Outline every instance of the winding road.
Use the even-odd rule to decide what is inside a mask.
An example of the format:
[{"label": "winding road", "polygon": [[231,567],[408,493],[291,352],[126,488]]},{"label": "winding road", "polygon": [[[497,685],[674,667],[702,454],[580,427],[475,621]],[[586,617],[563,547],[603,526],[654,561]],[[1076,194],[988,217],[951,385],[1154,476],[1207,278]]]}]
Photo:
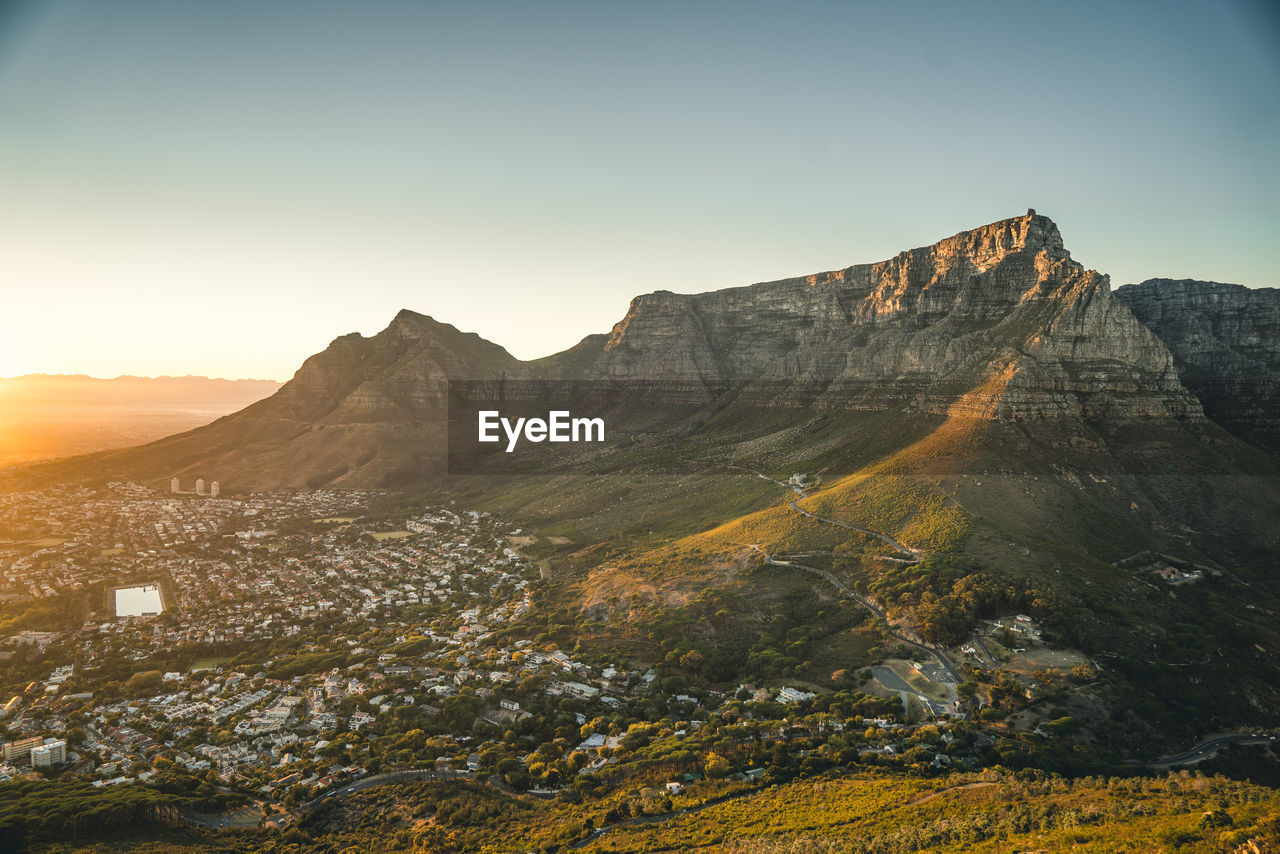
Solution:
[{"label": "winding road", "polygon": [[[845,595],[857,602],[886,624],[889,634],[897,640],[926,652],[935,657],[954,685],[963,681],[951,662],[938,650],[928,645],[896,632],[886,613],[872,601],[858,594],[827,570],[791,561],[784,556],[771,555],[756,543],[750,546],[764,554],[765,562],[771,565],[801,569],[822,577]],[[785,483],[755,470],[729,464],[727,467],[750,472],[761,478],[796,492],[799,497],[790,501],[788,505],[793,511],[817,521],[855,531],[879,540],[904,557],[876,556],[882,559],[911,564],[919,562],[920,552],[883,533],[818,515],[799,507],[797,502],[806,496],[806,490],[794,485]]]},{"label": "winding road", "polygon": [[881,541],[906,557],[885,559],[914,564],[920,561],[919,552],[901,543],[885,534],[840,521],[820,516],[799,507],[797,499],[789,502],[789,506],[798,513],[814,520],[841,527],[868,535]]},{"label": "winding road", "polygon": [[753,469],[732,464],[724,464],[725,467],[747,472],[796,493],[798,497],[788,503],[792,510],[814,520],[855,531],[879,540],[898,552],[902,557],[876,556],[882,559],[911,564],[919,562],[921,553],[885,534],[848,523],[817,515],[798,506],[798,501],[808,496],[808,489],[794,484],[784,482]]},{"label": "winding road", "polygon": [[1249,745],[1272,744],[1276,742],[1276,736],[1254,733],[1231,733],[1207,738],[1183,753],[1162,757],[1152,761],[1128,760],[1122,764],[1150,768],[1162,768],[1187,764],[1193,764],[1212,757],[1224,748],[1233,745]]},{"label": "winding road", "polygon": [[301,805],[303,809],[314,809],[327,801],[349,795],[357,791],[380,785],[416,780],[435,780],[444,781],[473,779],[474,775],[469,771],[432,768],[428,769],[415,769],[387,772],[369,776],[329,790]]},{"label": "winding road", "polygon": [[953,683],[958,684],[963,681],[952,664],[940,651],[933,647],[897,632],[882,609],[873,602],[855,592],[828,571],[820,568],[798,563],[768,554],[757,544],[750,545],[764,555],[765,562],[771,565],[804,570],[822,577],[844,594],[868,610],[878,619],[884,621],[889,635],[906,644],[924,651],[936,658],[940,665]]}]

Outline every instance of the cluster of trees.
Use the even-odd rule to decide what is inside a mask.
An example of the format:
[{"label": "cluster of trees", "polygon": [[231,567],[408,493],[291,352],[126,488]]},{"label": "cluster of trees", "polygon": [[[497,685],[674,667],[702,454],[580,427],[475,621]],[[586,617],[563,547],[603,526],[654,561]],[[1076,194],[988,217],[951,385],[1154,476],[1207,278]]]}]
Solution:
[{"label": "cluster of trees", "polygon": [[138,786],[116,786],[96,788],[85,782],[44,782],[18,781],[0,785],[0,850],[23,850],[24,843],[41,839],[94,839],[105,833],[121,830],[139,822],[174,818],[173,808],[186,803],[183,799],[173,798],[155,789]]},{"label": "cluster of trees", "polygon": [[916,564],[893,564],[878,566],[874,573],[863,572],[857,565],[846,564],[845,568],[855,570],[874,597],[890,608],[908,613],[922,636],[930,642],[953,647],[969,636],[980,619],[1015,610],[1039,614],[1048,610],[1047,598],[1023,581],[953,553],[942,552],[929,555]]},{"label": "cluster of trees", "polygon": [[459,781],[444,783],[402,783],[363,791],[344,801],[329,804],[311,816],[284,841],[315,850],[314,843],[317,837],[326,841],[325,850],[376,850],[369,845],[373,838],[388,844],[386,850],[432,852],[436,854],[477,850],[485,840],[492,841],[497,835],[536,819],[536,807],[524,801],[505,797],[483,784]]},{"label": "cluster of trees", "polygon": [[802,584],[768,604],[768,616],[759,614],[759,605],[746,602],[739,592],[710,587],[682,608],[655,611],[647,623],[648,639],[659,648],[664,666],[697,682],[757,681],[793,677],[814,678],[813,656],[822,642],[834,635],[866,622],[867,613],[854,604],[821,599],[809,584]]}]

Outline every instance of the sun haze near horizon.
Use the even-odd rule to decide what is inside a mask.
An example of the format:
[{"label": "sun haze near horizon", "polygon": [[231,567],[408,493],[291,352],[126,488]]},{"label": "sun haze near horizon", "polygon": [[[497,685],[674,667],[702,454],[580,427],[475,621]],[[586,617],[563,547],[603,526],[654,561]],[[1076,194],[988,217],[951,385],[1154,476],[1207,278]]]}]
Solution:
[{"label": "sun haze near horizon", "polygon": [[305,358],[346,332],[377,333],[404,307],[478,333],[526,360],[559,351],[619,320],[632,296],[654,290],[703,291],[871,262],[1034,207],[1057,221],[1075,258],[1123,283],[1162,275],[1271,286],[1280,263],[1280,167],[1272,147],[1280,129],[1280,55],[1274,19],[1262,3],[901,4],[890,8],[835,4],[520,4],[163,3],[50,0],[0,6],[0,267],[7,330],[0,342],[0,376],[40,373],[289,378]]}]

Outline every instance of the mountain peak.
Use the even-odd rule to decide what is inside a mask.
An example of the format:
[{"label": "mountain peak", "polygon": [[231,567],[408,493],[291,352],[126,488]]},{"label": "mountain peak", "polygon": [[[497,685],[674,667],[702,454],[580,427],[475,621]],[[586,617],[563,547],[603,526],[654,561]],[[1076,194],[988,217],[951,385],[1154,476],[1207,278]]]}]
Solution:
[{"label": "mountain peak", "polygon": [[[1043,252],[1052,260],[1067,259],[1071,255],[1065,248],[1060,230],[1053,220],[1029,208],[1025,215],[1002,220],[961,232],[922,249],[932,252],[941,258],[964,256],[980,270],[985,270],[1001,262],[1011,255],[1028,252],[1035,256]],[[921,253],[918,249],[902,253],[899,257]]]},{"label": "mountain peak", "polygon": [[1015,219],[1023,226],[1021,234],[1023,248],[1049,248],[1065,251],[1062,236],[1056,223],[1050,217],[1036,213],[1035,208],[1029,208],[1025,215]]},{"label": "mountain peak", "polygon": [[390,330],[410,330],[419,331],[425,329],[435,329],[447,326],[431,316],[420,313],[407,308],[401,308],[386,328]]},{"label": "mountain peak", "polygon": [[380,334],[411,338],[421,338],[425,336],[457,336],[474,335],[474,333],[464,333],[452,325],[438,320],[430,316],[403,307]]},{"label": "mountain peak", "polygon": [[397,313],[393,319],[393,323],[396,322],[405,323],[409,322],[418,323],[424,321],[434,321],[434,318],[420,313],[407,308],[402,308]]},{"label": "mountain peak", "polygon": [[518,361],[503,347],[484,338],[475,332],[463,331],[453,325],[406,308],[399,311],[388,326],[373,339],[383,341],[397,341],[406,346],[431,346],[435,348],[434,357],[442,357],[451,360],[454,356],[466,362],[493,368],[511,368]]},{"label": "mountain peak", "polygon": [[[1168,351],[1128,313],[1111,302],[1107,278],[1071,259],[1054,220],[1029,208],[1025,214],[973,228],[880,262],[812,275],[699,294],[651,293],[637,298],[606,339],[588,339],[558,363],[612,379],[678,380],[715,388],[759,380],[787,384],[803,381],[837,405],[848,406],[862,388],[869,396],[855,405],[870,408],[905,405],[932,412],[948,412],[956,383],[1007,366],[1008,352],[1022,353],[996,412],[1022,416],[1119,417],[1196,413],[1196,404],[1177,382]],[[1079,376],[1106,377],[1108,383],[1084,382]]]}]

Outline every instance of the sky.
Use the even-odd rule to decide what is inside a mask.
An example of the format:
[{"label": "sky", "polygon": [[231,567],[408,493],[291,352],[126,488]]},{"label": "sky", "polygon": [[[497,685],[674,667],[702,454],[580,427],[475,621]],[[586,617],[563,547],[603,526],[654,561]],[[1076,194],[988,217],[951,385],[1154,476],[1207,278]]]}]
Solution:
[{"label": "sky", "polygon": [[498,342],[523,359],[548,355],[615,324],[634,295],[660,289],[691,293],[873,262],[1032,207],[1056,220],[1075,259],[1123,283],[1161,276],[1280,286],[1280,21],[1265,4],[1240,2],[661,2],[306,2],[244,0],[0,0],[0,377],[30,372],[288,378],[306,357],[348,331],[372,335],[407,307]]}]

